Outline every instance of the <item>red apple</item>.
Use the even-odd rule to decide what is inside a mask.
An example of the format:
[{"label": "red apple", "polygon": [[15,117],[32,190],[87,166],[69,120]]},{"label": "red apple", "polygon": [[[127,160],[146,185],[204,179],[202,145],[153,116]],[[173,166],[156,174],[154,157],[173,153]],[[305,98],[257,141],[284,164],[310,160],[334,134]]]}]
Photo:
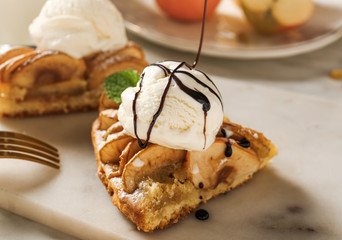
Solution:
[{"label": "red apple", "polygon": [[310,0],[276,0],[278,1],[270,0],[241,0],[241,6],[244,11],[246,17],[250,24],[258,31],[264,33],[273,33],[285,31],[299,26],[309,20],[313,13],[314,9],[314,3]]},{"label": "red apple", "polygon": [[[171,18],[183,21],[198,21],[202,20],[203,14],[204,4],[204,0],[156,0],[157,4],[164,13]],[[216,8],[220,1],[221,0],[207,0],[206,17],[210,17],[214,12]]]}]

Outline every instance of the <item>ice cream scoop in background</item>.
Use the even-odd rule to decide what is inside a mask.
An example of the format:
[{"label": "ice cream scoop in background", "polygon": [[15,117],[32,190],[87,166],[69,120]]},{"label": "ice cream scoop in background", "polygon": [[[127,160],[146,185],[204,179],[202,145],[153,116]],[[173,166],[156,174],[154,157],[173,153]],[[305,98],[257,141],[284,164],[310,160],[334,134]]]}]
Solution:
[{"label": "ice cream scoop in background", "polygon": [[29,28],[29,31],[38,48],[56,50],[64,52],[76,58],[80,58],[101,51],[120,49],[127,44],[127,39],[123,19],[121,14],[110,0],[48,0],[43,7],[38,17],[32,23]]},{"label": "ice cream scoop in background", "polygon": [[[182,90],[173,79],[166,96],[162,111],[152,129],[150,137],[150,142],[165,146],[170,148],[201,151],[207,149],[214,141],[222,123],[224,117],[220,93],[212,81],[203,73],[194,69],[190,69],[186,66],[183,66],[176,71],[175,75],[185,86],[204,95],[209,100],[210,106],[206,116],[201,103]],[[153,65],[147,66],[142,74],[143,80],[140,92],[136,99],[137,129],[137,134],[139,138],[146,140],[149,126],[161,103],[162,95],[169,80],[170,74],[165,74],[163,68]],[[126,132],[135,138],[134,125],[134,115],[132,106],[136,95],[140,88],[141,79],[137,86],[128,88],[121,94],[122,102],[119,108],[118,117]],[[157,63],[172,71],[180,64],[180,62],[168,61]],[[187,73],[181,73],[182,71]]]}]

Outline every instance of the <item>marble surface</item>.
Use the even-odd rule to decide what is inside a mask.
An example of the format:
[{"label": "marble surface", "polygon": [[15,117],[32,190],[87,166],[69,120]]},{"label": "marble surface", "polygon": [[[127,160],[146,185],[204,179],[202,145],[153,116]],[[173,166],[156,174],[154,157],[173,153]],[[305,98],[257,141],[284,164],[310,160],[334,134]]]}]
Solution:
[{"label": "marble surface", "polygon": [[[245,192],[251,189],[253,185],[265,183],[262,193],[265,194],[269,191],[282,192],[288,194],[287,200],[272,203],[270,207],[273,211],[263,212],[262,218],[249,218],[245,215],[238,219],[254,224],[255,231],[243,233],[244,229],[232,223],[240,239],[341,239],[342,234],[335,223],[341,223],[341,209],[337,200],[341,194],[333,187],[334,183],[327,180],[331,176],[339,176],[338,167],[332,166],[326,168],[322,175],[318,174],[314,182],[317,186],[313,189],[307,189],[299,187],[288,180],[291,174],[296,174],[296,179],[303,182],[307,166],[299,160],[307,153],[302,152],[297,156],[299,163],[293,168],[280,161],[276,163],[256,178],[256,182],[238,190],[244,197],[249,195]],[[284,59],[254,60],[219,59],[211,57],[201,57],[198,67],[209,75],[222,79],[226,78],[241,83],[246,83],[246,88],[260,85],[271,91],[282,95],[286,90],[296,102],[296,97],[308,99],[314,105],[337,106],[333,109],[341,109],[342,103],[342,81],[334,81],[329,78],[329,71],[334,68],[342,68],[342,39],[330,45],[314,52]],[[0,239],[75,239],[65,234],[11,213],[0,209]],[[151,62],[164,59],[184,60],[190,62],[194,59],[194,55],[180,52],[155,45],[133,36],[129,36],[144,48],[147,58]],[[325,161],[324,154],[334,150],[334,156],[340,157],[342,141],[338,141],[338,134],[342,129],[338,128],[331,132],[337,141],[332,144],[332,149],[328,148],[326,142],[320,142],[320,134],[313,149],[305,144],[305,138],[300,138],[296,144],[304,144],[308,152],[313,151],[318,155],[313,157],[309,169],[321,169],[320,161]],[[328,124],[330,119],[341,122],[341,115],[336,111],[326,109],[323,113]],[[250,197],[258,201],[262,201],[263,197],[251,193]],[[247,113],[240,112],[235,114],[236,118],[248,117]],[[329,194],[325,196],[315,195],[315,190],[318,194],[322,188]],[[316,128],[314,123],[303,129],[309,131]],[[324,147],[325,152],[317,151],[321,143]],[[234,202],[247,201],[235,196]],[[253,207],[247,203],[243,205],[248,209]],[[317,117],[320,113],[315,114],[311,113],[313,117]],[[282,141],[282,137],[278,135],[277,140]],[[326,134],[324,141],[329,141]],[[271,178],[274,182],[266,182]],[[329,206],[337,207],[332,210]],[[324,202],[328,206],[321,206]],[[223,212],[230,214],[229,210]],[[223,198],[217,200],[222,202]],[[280,142],[285,145],[287,142]],[[341,177],[335,180],[340,181]]]},{"label": "marble surface", "polygon": [[211,77],[223,94],[224,112],[234,121],[262,132],[273,141],[280,151],[270,166],[256,174],[253,180],[229,193],[211,200],[201,207],[209,211],[211,217],[205,222],[198,221],[193,214],[168,229],[150,234],[139,232],[112,204],[106,191],[95,174],[96,166],[90,139],[90,126],[97,114],[96,112],[22,119],[1,119],[0,129],[16,130],[45,140],[59,149],[63,167],[59,171],[27,162],[3,161],[0,170],[0,206],[8,210],[83,239],[128,239],[132,240],[143,239],[149,240],[160,239],[168,240],[175,239],[183,240],[194,239],[224,239],[227,235],[234,239],[339,239],[342,235],[341,203],[342,201],[340,165],[342,131],[338,131],[342,117],[342,104],[299,94],[253,85],[218,77]]}]

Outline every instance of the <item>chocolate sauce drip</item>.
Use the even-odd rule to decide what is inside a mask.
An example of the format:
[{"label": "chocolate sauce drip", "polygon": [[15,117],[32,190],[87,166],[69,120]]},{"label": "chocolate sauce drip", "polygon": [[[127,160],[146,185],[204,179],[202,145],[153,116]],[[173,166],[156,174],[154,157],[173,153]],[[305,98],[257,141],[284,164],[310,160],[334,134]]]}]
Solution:
[{"label": "chocolate sauce drip", "polygon": [[162,95],[160,103],[157,111],[153,116],[152,120],[149,126],[145,143],[142,143],[141,139],[138,137],[137,130],[137,121],[136,106],[136,102],[139,95],[141,91],[143,82],[144,74],[144,72],[142,75],[140,81],[139,88],[138,92],[136,92],[133,102],[133,106],[134,124],[134,131],[140,147],[145,148],[148,144],[148,142],[150,138],[152,129],[155,124],[157,119],[161,113],[163,109],[167,94],[171,84],[173,78],[176,71],[186,63],[182,62],[175,68],[173,72],[172,73],[169,69],[168,71],[164,70],[168,68],[160,64],[155,64],[155,66],[157,66],[163,69],[166,75],[169,70],[171,73],[168,80],[167,84]]},{"label": "chocolate sauce drip", "polygon": [[200,42],[197,55],[193,65],[191,66],[185,62],[181,62],[174,70],[169,69],[165,66],[161,64],[157,63],[150,64],[149,66],[155,66],[160,68],[163,70],[165,77],[169,76],[166,86],[162,95],[158,109],[154,115],[148,129],[146,139],[144,144],[138,136],[137,131],[137,123],[136,102],[141,91],[144,77],[143,73],[140,80],[139,89],[136,93],[133,102],[134,128],[134,132],[139,144],[140,148],[145,148],[148,144],[151,134],[153,127],[155,124],[163,109],[167,94],[169,90],[172,80],[174,80],[179,88],[185,93],[201,104],[202,104],[202,109],[204,113],[204,125],[203,129],[204,139],[204,143],[203,150],[206,145],[206,127],[207,113],[210,109],[211,105],[209,99],[202,93],[195,89],[192,89],[184,85],[183,82],[174,74],[179,73],[184,74],[190,77],[202,86],[206,88],[219,99],[219,100],[223,109],[221,97],[217,94],[218,90],[213,82],[205,73],[201,72],[213,85],[216,88],[217,92],[190,73],[182,70],[178,71],[178,69],[184,66],[188,67],[191,71],[197,65],[199,58],[202,46],[204,31],[205,20],[207,0],[205,0],[203,16],[202,22],[202,26]]},{"label": "chocolate sauce drip", "polygon": [[207,115],[207,111],[204,111],[204,123],[203,130],[204,142],[203,149],[205,149],[206,143],[206,129]]},{"label": "chocolate sauce drip", "polygon": [[226,142],[225,156],[228,157],[230,157],[232,154],[232,148],[230,143],[228,142]]},{"label": "chocolate sauce drip", "polygon": [[[154,114],[151,122],[148,129],[147,134],[146,142],[145,143],[147,144],[150,138],[151,133],[152,129],[155,124],[157,119],[161,113],[163,109],[167,94],[170,87],[172,81],[172,77],[174,73],[172,72],[169,77],[168,81],[161,98],[160,104],[156,113]],[[180,65],[176,67],[178,68],[182,65],[180,63]],[[142,147],[141,144],[140,146]]]},{"label": "chocolate sauce drip", "polygon": [[221,132],[224,138],[227,138],[227,135],[225,129],[223,129],[222,127]]},{"label": "chocolate sauce drip", "polygon": [[196,90],[191,89],[184,85],[180,79],[176,76],[174,74],[173,78],[180,89],[184,92],[190,96],[195,100],[201,104],[202,104],[202,108],[205,113],[209,111],[211,106],[210,103],[210,102],[206,96],[202,93]]},{"label": "chocolate sauce drip", "polygon": [[210,92],[212,92],[220,101],[222,106],[222,101],[218,94],[207,85],[201,81],[192,74],[185,71],[178,71],[178,69],[187,64],[185,62],[181,62],[173,71],[169,69],[165,66],[161,64],[155,63],[149,66],[155,66],[161,68],[164,72],[165,76],[169,75],[168,81],[161,98],[160,104],[157,111],[153,116],[152,120],[149,126],[145,143],[142,142],[137,133],[137,125],[136,102],[141,90],[144,78],[144,74],[143,73],[140,80],[139,89],[136,93],[133,102],[134,126],[134,131],[139,144],[141,148],[145,148],[147,146],[153,127],[157,120],[163,109],[167,94],[171,84],[172,80],[174,80],[179,88],[188,95],[192,97],[196,101],[202,104],[202,109],[204,113],[204,125],[203,129],[204,139],[204,149],[206,145],[206,125],[207,113],[210,109],[211,105],[209,99],[202,93],[197,90],[192,89],[184,85],[182,81],[174,74],[178,73],[185,74],[193,79],[202,86],[208,88]]},{"label": "chocolate sauce drip", "polygon": [[164,66],[164,65],[156,63],[153,63],[148,66],[156,66],[160,68],[164,71],[164,75],[166,76],[171,73],[171,70]]},{"label": "chocolate sauce drip", "polygon": [[195,215],[197,219],[202,220],[207,220],[209,218],[209,214],[206,210],[202,209],[200,209],[196,211]]},{"label": "chocolate sauce drip", "polygon": [[208,75],[203,72],[199,70],[196,70],[202,73],[207,79],[208,81],[212,83],[213,87],[214,85],[219,94],[219,97],[222,98],[222,97],[217,87],[213,81],[208,77]]},{"label": "chocolate sauce drip", "polygon": [[[206,88],[219,99],[222,107],[223,107],[223,102],[222,104],[221,96],[218,95],[214,90],[204,83],[197,78],[195,76],[188,72],[180,70],[181,71],[177,71],[177,73],[185,74],[186,75],[190,77],[197,82],[197,83]],[[217,92],[219,92],[216,86],[208,76],[202,72],[201,72],[215,87],[217,90]]]},{"label": "chocolate sauce drip", "polygon": [[250,142],[245,138],[244,138],[238,143],[241,147],[248,148],[250,147]]},{"label": "chocolate sauce drip", "polygon": [[140,147],[143,148],[147,147],[148,141],[144,141],[146,142],[144,143],[143,144],[137,133],[137,119],[136,106],[136,102],[141,91],[142,87],[143,80],[144,76],[144,73],[142,73],[140,80],[139,86],[139,90],[135,93],[135,95],[132,106],[133,112],[133,116],[134,132],[137,139]]}]

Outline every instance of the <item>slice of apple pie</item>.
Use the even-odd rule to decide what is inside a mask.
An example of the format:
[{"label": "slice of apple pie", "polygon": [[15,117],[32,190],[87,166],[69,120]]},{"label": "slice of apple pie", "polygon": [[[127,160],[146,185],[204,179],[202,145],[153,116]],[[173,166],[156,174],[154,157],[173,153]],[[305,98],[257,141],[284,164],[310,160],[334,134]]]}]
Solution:
[{"label": "slice of apple pie", "polygon": [[231,122],[228,118],[223,116],[221,96],[213,82],[202,72],[192,69],[184,63],[170,62],[163,62],[150,65],[144,70],[136,87],[126,89],[121,95],[122,101],[120,105],[113,102],[104,92],[101,98],[99,118],[94,122],[92,129],[92,137],[96,158],[98,175],[111,197],[112,201],[130,220],[136,224],[138,229],[147,232],[151,232],[157,229],[163,229],[182,218],[195,209],[199,204],[234,188],[251,179],[254,173],[268,164],[271,158],[277,154],[277,148],[261,133]]},{"label": "slice of apple pie", "polygon": [[103,90],[103,79],[109,75],[115,72],[127,69],[133,69],[141,72],[147,64],[141,49],[137,44],[130,42],[123,49],[101,52],[89,57],[78,59],[62,52],[50,50],[42,50],[26,47],[12,47],[0,55],[0,116],[17,117],[47,114],[79,111],[83,111],[97,108],[100,96]]}]

